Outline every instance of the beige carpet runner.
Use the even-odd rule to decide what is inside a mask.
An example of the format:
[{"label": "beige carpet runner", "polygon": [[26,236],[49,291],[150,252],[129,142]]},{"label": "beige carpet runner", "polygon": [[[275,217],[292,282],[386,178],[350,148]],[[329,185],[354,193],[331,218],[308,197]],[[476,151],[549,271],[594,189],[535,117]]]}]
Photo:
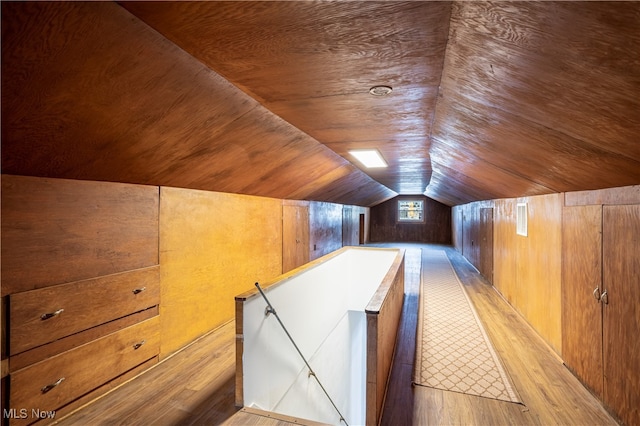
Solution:
[{"label": "beige carpet runner", "polygon": [[521,402],[500,362],[464,289],[453,269],[445,252],[440,250],[426,250],[422,259],[424,259],[418,323],[416,363],[414,377],[414,383],[418,385],[513,402]]}]

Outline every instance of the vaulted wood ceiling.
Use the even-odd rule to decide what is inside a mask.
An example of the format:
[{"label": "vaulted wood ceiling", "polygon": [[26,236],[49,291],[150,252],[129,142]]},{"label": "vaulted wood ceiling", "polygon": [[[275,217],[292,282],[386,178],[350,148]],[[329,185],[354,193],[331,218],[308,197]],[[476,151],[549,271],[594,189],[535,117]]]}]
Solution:
[{"label": "vaulted wood ceiling", "polygon": [[[517,2],[362,1],[164,2],[2,2],[2,173],[138,183],[370,206],[400,194],[423,194],[449,205],[478,200],[640,184],[640,2]],[[363,169],[347,151],[361,148],[378,148],[390,165],[385,169]],[[373,85],[392,85],[393,93],[377,98],[368,92]]]}]

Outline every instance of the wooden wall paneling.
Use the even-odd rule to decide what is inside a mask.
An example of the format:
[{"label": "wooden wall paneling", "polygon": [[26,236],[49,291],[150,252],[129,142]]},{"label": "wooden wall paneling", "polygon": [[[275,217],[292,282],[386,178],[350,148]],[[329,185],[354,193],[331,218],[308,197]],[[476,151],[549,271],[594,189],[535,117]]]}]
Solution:
[{"label": "wooden wall paneling", "polygon": [[342,247],[342,241],[343,205],[323,202],[311,202],[309,208],[309,225],[310,229],[309,250],[309,260],[314,260],[338,249]]},{"label": "wooden wall paneling", "polygon": [[[343,246],[356,246],[367,241],[367,236],[368,208],[359,206],[345,205],[343,208]],[[362,222],[361,221],[361,215],[363,215]]]},{"label": "wooden wall paneling", "polygon": [[520,294],[517,307],[525,316],[530,323],[550,345],[556,352],[561,353],[561,278],[562,238],[561,239],[563,194],[552,194],[525,198],[517,201],[527,201],[528,229],[527,237],[517,236],[516,240],[518,245],[518,276],[517,287]]},{"label": "wooden wall paneling", "polygon": [[640,185],[630,186],[583,191],[567,192],[565,195],[565,206],[578,205],[586,205],[593,204],[597,205],[612,204],[640,204]]},{"label": "wooden wall paneling", "polygon": [[357,240],[354,238],[358,229],[356,225],[353,220],[353,206],[344,205],[343,208],[342,236],[342,245],[345,246],[357,245]]},{"label": "wooden wall paneling", "polygon": [[480,252],[480,219],[478,203],[469,203],[464,206],[464,221],[463,238],[464,242],[463,255],[477,268],[479,268]]},{"label": "wooden wall paneling", "polygon": [[493,208],[489,207],[481,207],[480,211],[479,234],[478,232],[480,250],[479,255],[479,265],[478,270],[489,282],[493,282]]},{"label": "wooden wall paneling", "polygon": [[254,287],[255,282],[265,281],[279,275],[282,270],[282,223],[282,201],[277,199],[162,187],[161,192],[160,224],[161,304],[161,357],[165,357],[202,335],[234,317],[234,296]]},{"label": "wooden wall paneling", "polygon": [[596,297],[604,290],[602,286],[602,206],[598,205],[563,207],[562,240],[562,357],[566,365],[588,387],[601,399],[603,395],[602,330],[602,305]]},{"label": "wooden wall paneling", "polygon": [[494,286],[506,299],[513,307],[518,305],[517,279],[516,268],[517,263],[516,236],[516,228],[515,203],[513,199],[501,199],[495,201],[494,234]]},{"label": "wooden wall paneling", "polygon": [[[453,232],[459,232],[458,238],[461,252],[465,258],[484,274],[482,270],[484,261],[486,265],[492,264],[493,252],[493,201],[489,200],[487,201],[475,202],[455,207],[459,214],[457,229],[454,228]],[[487,267],[485,278],[491,280],[493,267]],[[489,209],[490,214],[484,209]]]},{"label": "wooden wall paneling", "polygon": [[309,202],[301,201],[293,201],[283,200],[282,214],[283,216],[283,239],[282,243],[283,247],[282,273],[285,273],[302,265],[309,261]]},{"label": "wooden wall paneling", "polygon": [[[561,353],[561,230],[563,193],[523,198],[495,200],[494,223],[494,285],[498,290],[524,317],[556,352]],[[516,206],[517,202],[528,202],[528,236],[516,235]]]},{"label": "wooden wall paneling", "polygon": [[454,247],[458,252],[462,253],[463,245],[463,206],[459,205],[452,207],[452,243]]},{"label": "wooden wall paneling", "polygon": [[159,192],[157,187],[125,184],[2,175],[2,216],[1,221],[2,295],[152,266],[158,264],[158,226]]},{"label": "wooden wall paneling", "polygon": [[629,205],[603,206],[603,247],[604,257],[603,262],[604,286],[608,296],[608,302],[603,305],[604,377],[604,402],[615,410],[625,425],[640,425],[640,338],[640,311],[639,307],[640,295],[640,257],[637,252],[640,245],[640,204]]},{"label": "wooden wall paneling", "polygon": [[365,244],[370,242],[370,208],[366,207],[356,206],[354,214],[358,216],[356,218],[358,225],[358,244]]},{"label": "wooden wall paneling", "polygon": [[[371,208],[371,241],[376,242],[422,242],[427,243],[450,244],[452,240],[451,233],[451,207],[445,205],[422,195],[410,196],[401,195]],[[402,199],[416,199],[424,201],[425,210],[424,215],[425,223],[397,223],[397,202]]]}]

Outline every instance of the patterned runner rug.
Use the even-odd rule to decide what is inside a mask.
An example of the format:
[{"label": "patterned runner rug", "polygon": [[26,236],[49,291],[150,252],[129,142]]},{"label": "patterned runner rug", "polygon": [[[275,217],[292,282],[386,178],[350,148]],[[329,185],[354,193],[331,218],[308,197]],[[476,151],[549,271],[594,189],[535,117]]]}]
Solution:
[{"label": "patterned runner rug", "polygon": [[416,351],[416,362],[413,382],[418,385],[512,402],[521,403],[520,399],[512,385],[476,313],[445,252],[440,250],[426,250],[424,254],[423,280],[421,288]]}]

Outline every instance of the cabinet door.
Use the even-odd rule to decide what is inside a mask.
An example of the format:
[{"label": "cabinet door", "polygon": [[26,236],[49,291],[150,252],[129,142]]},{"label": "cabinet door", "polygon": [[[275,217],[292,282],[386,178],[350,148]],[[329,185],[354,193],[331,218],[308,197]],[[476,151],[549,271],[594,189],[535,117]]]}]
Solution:
[{"label": "cabinet door", "polygon": [[603,247],[605,255],[603,277],[609,303],[603,305],[604,379],[604,402],[618,413],[624,424],[631,425],[640,425],[640,337],[640,261],[640,205],[618,205],[603,207]]},{"label": "cabinet door", "polygon": [[562,272],[562,355],[567,367],[575,373],[587,387],[591,388],[597,395],[602,396],[603,388],[602,339],[602,307],[597,297],[601,288],[602,266],[602,207],[600,205],[563,207],[562,243],[563,247]]},{"label": "cabinet door", "polygon": [[283,209],[283,273],[287,272],[308,262],[309,260],[309,207],[306,205],[296,205],[284,204]]}]

